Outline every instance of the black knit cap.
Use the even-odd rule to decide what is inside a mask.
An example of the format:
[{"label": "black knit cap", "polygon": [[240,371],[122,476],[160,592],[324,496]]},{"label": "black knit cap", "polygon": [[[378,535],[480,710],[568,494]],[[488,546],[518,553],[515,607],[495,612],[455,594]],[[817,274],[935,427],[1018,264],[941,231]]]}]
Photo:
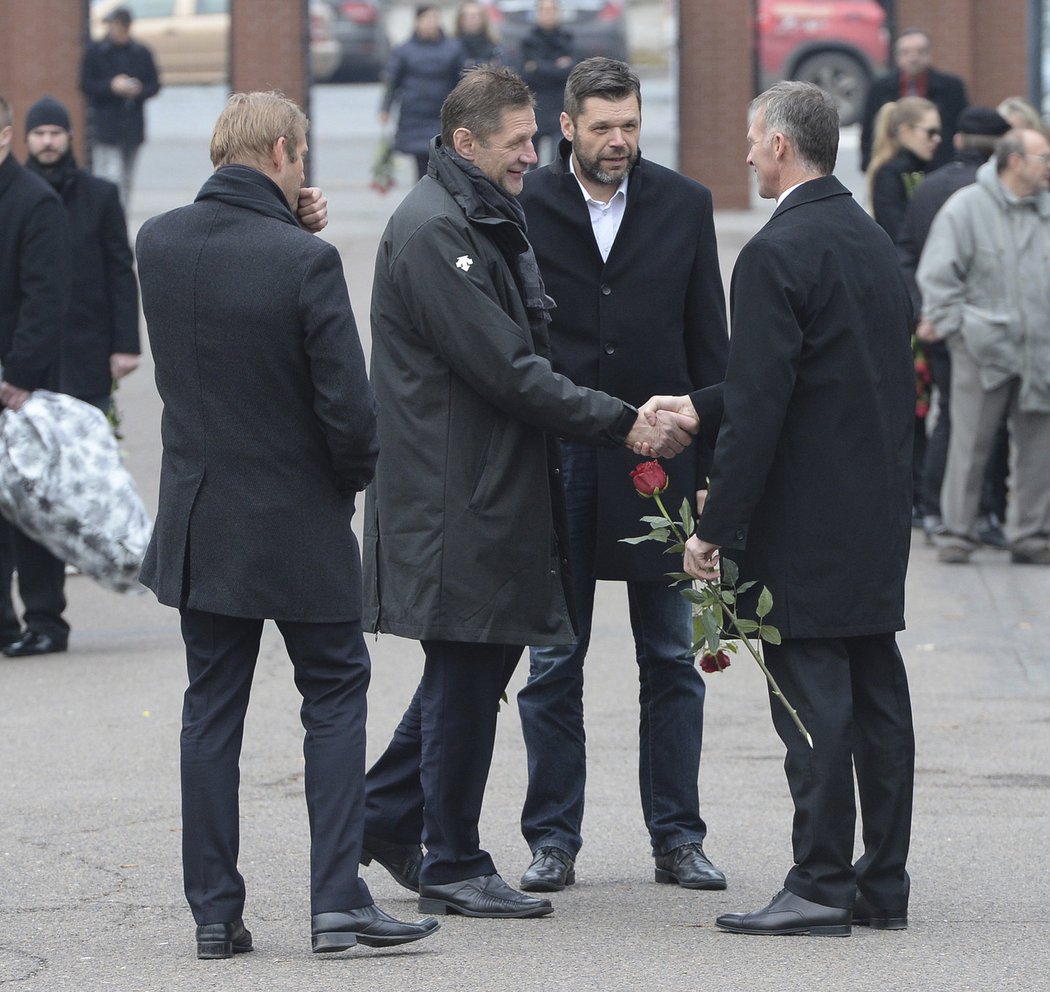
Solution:
[{"label": "black knit cap", "polygon": [[1010,125],[994,108],[982,106],[968,106],[958,115],[956,129],[960,134],[991,136],[996,137],[1000,136],[1010,129]]},{"label": "black knit cap", "polygon": [[67,131],[72,131],[69,115],[63,104],[53,97],[45,96],[31,106],[26,116],[25,125],[26,134],[38,127],[49,125],[57,126]]}]

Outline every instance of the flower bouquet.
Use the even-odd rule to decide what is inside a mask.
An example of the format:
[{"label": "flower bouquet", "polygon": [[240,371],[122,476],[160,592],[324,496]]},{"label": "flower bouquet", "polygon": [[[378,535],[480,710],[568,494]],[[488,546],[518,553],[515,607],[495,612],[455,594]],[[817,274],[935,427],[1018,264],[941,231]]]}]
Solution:
[{"label": "flower bouquet", "polygon": [[[735,562],[721,556],[721,575],[719,581],[705,580],[698,582],[686,572],[667,573],[677,583],[682,583],[681,594],[693,605],[692,653],[700,655],[699,666],[706,673],[719,672],[730,666],[730,653],[739,650],[736,641],[723,639],[723,631],[727,630],[742,643],[765,675],[772,695],[784,705],[801,734],[812,748],[812,739],[797,713],[778,686],[750,635],[772,644],[781,643],[780,630],[765,621],[772,608],[774,598],[764,585],[759,594],[755,619],[742,618],[737,611],[740,596],[756,584],[752,580],[739,585],[739,572]],[[667,545],[664,554],[683,554],[687,540],[694,534],[695,524],[688,499],[683,499],[678,520],[671,518],[661,498],[670,481],[659,461],[653,460],[638,465],[631,473],[634,488],[642,496],[654,500],[661,514],[642,516],[641,521],[650,527],[649,533],[640,536],[620,539],[628,544],[656,541]]]}]

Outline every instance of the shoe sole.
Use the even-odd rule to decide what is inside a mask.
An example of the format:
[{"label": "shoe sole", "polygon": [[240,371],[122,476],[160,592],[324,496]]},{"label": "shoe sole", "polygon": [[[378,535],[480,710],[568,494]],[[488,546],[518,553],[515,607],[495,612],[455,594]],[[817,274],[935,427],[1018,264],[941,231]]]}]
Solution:
[{"label": "shoe sole", "polygon": [[402,936],[387,936],[360,934],[351,934],[343,932],[331,932],[312,935],[312,947],[314,953],[326,953],[346,950],[358,944],[370,947],[387,947],[414,942],[436,933],[440,926],[436,926],[429,930]]},{"label": "shoe sole", "polygon": [[494,912],[477,912],[466,909],[450,901],[420,897],[418,904],[419,911],[431,915],[458,915],[475,918],[498,919],[516,919],[540,917],[553,913],[553,906],[541,907],[502,913]]},{"label": "shoe sole", "polygon": [[374,861],[385,869],[398,884],[410,891],[418,894],[418,885],[412,885],[405,876],[395,870],[386,862],[378,856],[370,854],[362,854],[360,864],[366,867],[371,865]]},{"label": "shoe sole", "polygon": [[532,892],[558,892],[562,891],[567,887],[575,884],[575,877],[574,870],[570,870],[567,874],[564,883],[560,883],[539,879],[532,881],[526,881],[526,877],[523,876],[520,883],[520,887],[523,891]]},{"label": "shoe sole", "polygon": [[695,890],[704,890],[711,891],[724,890],[728,887],[726,880],[719,880],[715,879],[707,881],[693,883],[680,881],[674,873],[663,869],[655,869],[654,876],[655,882],[661,884],[676,884],[683,888]]},{"label": "shoe sole", "polygon": [[235,944],[231,941],[206,941],[197,943],[197,959],[202,960],[215,960],[232,958],[235,954],[251,952],[254,947]]},{"label": "shoe sole", "polygon": [[905,930],[909,927],[907,917],[901,918],[872,918],[860,920],[856,919],[853,920],[853,925],[867,927],[872,930]]},{"label": "shoe sole", "polygon": [[312,934],[312,947],[313,953],[330,953],[346,950],[356,945],[358,939],[354,934],[335,932]]},{"label": "shoe sole", "polygon": [[815,926],[770,930],[757,928],[731,926],[716,922],[717,926],[725,932],[750,935],[787,936],[829,936],[848,937],[852,934],[850,925]]}]

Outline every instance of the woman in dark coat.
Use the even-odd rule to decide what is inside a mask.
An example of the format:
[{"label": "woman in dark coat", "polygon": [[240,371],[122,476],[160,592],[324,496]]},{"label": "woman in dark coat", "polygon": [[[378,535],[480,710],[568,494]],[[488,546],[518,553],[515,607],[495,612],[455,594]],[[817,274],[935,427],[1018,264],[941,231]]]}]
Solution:
[{"label": "woman in dark coat", "polygon": [[[561,137],[560,117],[563,107],[565,85],[569,75],[577,60],[574,53],[574,36],[561,25],[561,15],[557,0],[538,0],[536,10],[536,24],[521,42],[522,77],[532,90],[536,99],[537,132],[535,141],[541,164],[553,160]],[[550,145],[545,150],[541,145]]]},{"label": "woman in dark coat", "polygon": [[465,0],[458,8],[455,27],[455,35],[463,51],[463,66],[469,68],[482,64],[497,65],[502,63],[503,51],[496,40],[485,8],[476,0]]},{"label": "woman in dark coat", "polygon": [[464,61],[462,48],[456,39],[446,37],[441,28],[439,7],[427,5],[417,7],[414,31],[410,39],[393,50],[387,72],[387,84],[379,116],[382,123],[387,123],[392,105],[396,102],[399,107],[394,149],[415,157],[418,177],[426,175],[430,141],[440,130],[440,110],[445,99],[458,82]]},{"label": "woman in dark coat", "polygon": [[[901,229],[911,196],[924,177],[942,140],[940,113],[934,103],[922,97],[906,97],[881,107],[875,126],[875,145],[868,173],[869,195],[874,218],[895,242]],[[914,492],[913,525],[921,526],[924,513],[921,503],[922,469],[926,447],[926,424],[932,380],[921,344],[913,335],[912,342],[916,368],[916,406],[914,428]]]}]

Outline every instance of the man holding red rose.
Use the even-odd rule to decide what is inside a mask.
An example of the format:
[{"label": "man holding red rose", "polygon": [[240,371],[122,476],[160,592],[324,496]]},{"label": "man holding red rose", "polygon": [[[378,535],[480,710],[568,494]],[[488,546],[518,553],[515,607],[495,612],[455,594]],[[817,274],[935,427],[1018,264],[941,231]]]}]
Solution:
[{"label": "man holding red rose", "polygon": [[[769,621],[780,630],[782,642],[763,644],[765,663],[812,736],[812,748],[776,697],[769,697],[774,724],[787,749],[785,768],[795,808],[792,838],[794,861],[781,891],[764,909],[718,916],[717,926],[736,933],[849,935],[852,923],[889,930],[906,928],[910,884],[907,870],[914,770],[914,735],[906,674],[894,633],[904,627],[904,588],[910,540],[914,376],[910,345],[911,307],[892,243],[833,176],[840,124],[834,103],[814,85],[780,82],[754,100],[749,117],[747,161],[756,171],[760,195],[778,201],[770,220],[741,251],[732,276],[732,347],[722,387],[658,401],[652,406],[699,411],[702,429],[718,430],[709,491],[694,535],[686,545],[685,570],[701,580],[718,579],[720,550],[738,565],[741,580],[757,580],[773,593]],[[855,861],[856,788],[861,805],[863,852]],[[747,601],[757,587],[741,599],[742,615],[755,615]]]}]

